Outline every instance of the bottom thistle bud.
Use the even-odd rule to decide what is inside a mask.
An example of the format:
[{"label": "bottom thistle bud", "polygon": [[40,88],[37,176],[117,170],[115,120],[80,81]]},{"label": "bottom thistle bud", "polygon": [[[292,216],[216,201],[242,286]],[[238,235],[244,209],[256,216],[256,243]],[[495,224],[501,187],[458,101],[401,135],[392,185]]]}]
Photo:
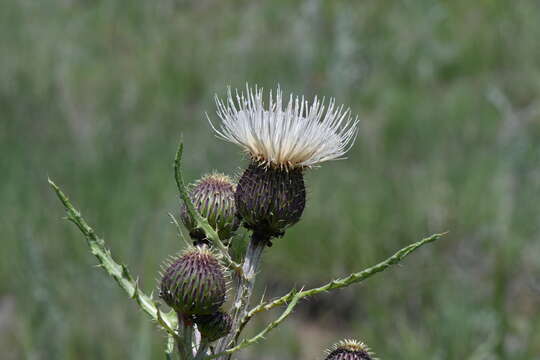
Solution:
[{"label": "bottom thistle bud", "polygon": [[198,314],[211,314],[218,310],[225,300],[226,288],[225,274],[223,267],[212,252],[204,247],[196,247],[188,250],[182,255],[173,261],[166,269],[163,275],[160,286],[160,297],[177,312],[187,315]]},{"label": "bottom thistle bud", "polygon": [[215,313],[210,315],[199,315],[195,317],[195,322],[200,333],[202,337],[205,341],[210,342],[217,340],[229,334],[231,330],[232,326],[232,320],[229,314],[223,311],[219,311]]},{"label": "bottom thistle bud", "polygon": [[327,356],[324,360],[375,360],[374,355],[370,350],[368,346],[363,343],[359,342],[355,340],[343,340],[331,347],[327,352]]}]

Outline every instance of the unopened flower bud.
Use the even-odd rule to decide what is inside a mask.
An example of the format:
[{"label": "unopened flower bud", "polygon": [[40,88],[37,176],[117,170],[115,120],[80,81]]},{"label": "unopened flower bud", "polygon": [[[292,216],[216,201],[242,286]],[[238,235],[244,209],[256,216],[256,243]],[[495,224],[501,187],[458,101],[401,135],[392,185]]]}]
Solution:
[{"label": "unopened flower bud", "polygon": [[[239,225],[239,220],[236,216],[236,207],[234,197],[236,186],[232,180],[226,175],[218,173],[213,173],[203,177],[195,183],[190,193],[190,197],[195,207],[203,217],[207,218],[209,223],[218,233],[221,239],[227,239],[231,237],[237,229]],[[198,228],[196,222],[188,213],[185,204],[182,204],[181,211],[181,220],[190,233],[191,237],[197,240],[204,240],[204,232]]]},{"label": "unopened flower bud", "polygon": [[165,270],[160,285],[160,297],[177,312],[188,315],[197,314],[211,314],[217,311],[225,301],[226,289],[225,271],[214,254],[207,248],[203,246],[189,249],[182,255],[171,262]]},{"label": "unopened flower bud", "polygon": [[205,341],[210,342],[217,340],[229,334],[231,330],[232,324],[232,320],[229,314],[223,311],[219,311],[209,315],[199,315],[195,317],[195,322],[200,333],[202,337]]},{"label": "unopened flower bud", "polygon": [[327,352],[327,356],[324,360],[374,360],[374,354],[370,350],[368,346],[363,343],[359,342],[355,340],[343,340],[331,347]]}]

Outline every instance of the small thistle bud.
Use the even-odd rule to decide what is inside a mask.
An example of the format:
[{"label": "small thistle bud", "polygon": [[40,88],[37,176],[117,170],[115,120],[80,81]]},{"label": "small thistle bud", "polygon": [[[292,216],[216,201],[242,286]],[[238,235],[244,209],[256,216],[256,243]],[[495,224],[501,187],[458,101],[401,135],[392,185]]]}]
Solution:
[{"label": "small thistle bud", "polygon": [[361,342],[354,340],[343,340],[333,346],[327,350],[327,356],[324,360],[375,360],[374,355],[370,350],[368,346]]},{"label": "small thistle bud", "polygon": [[223,311],[219,311],[215,313],[210,315],[199,315],[195,317],[195,322],[200,333],[203,339],[208,342],[212,342],[221,338],[229,334],[231,330],[232,326],[232,320],[229,314]]},{"label": "small thistle bud", "polygon": [[[236,208],[234,198],[236,187],[234,183],[228,176],[218,173],[213,173],[203,177],[195,183],[190,193],[191,199],[195,207],[203,217],[207,218],[209,223],[218,233],[221,239],[227,239],[231,237],[239,226],[239,220],[236,216]],[[185,204],[182,204],[181,211],[181,219],[193,239],[200,240],[204,239],[204,232],[197,228],[197,224],[187,211]]]},{"label": "small thistle bud", "polygon": [[246,228],[253,230],[255,234],[263,234],[269,237],[280,236],[286,228],[299,221],[305,207],[306,195],[304,182],[301,168],[285,169],[252,162],[241,177],[235,195],[235,199],[238,212]]},{"label": "small thistle bud", "polygon": [[224,268],[219,262],[215,255],[207,248],[204,246],[189,249],[182,255],[173,261],[166,269],[163,275],[160,286],[160,297],[177,312],[188,315],[199,314],[212,314],[218,310],[225,300],[226,288],[226,284]]}]

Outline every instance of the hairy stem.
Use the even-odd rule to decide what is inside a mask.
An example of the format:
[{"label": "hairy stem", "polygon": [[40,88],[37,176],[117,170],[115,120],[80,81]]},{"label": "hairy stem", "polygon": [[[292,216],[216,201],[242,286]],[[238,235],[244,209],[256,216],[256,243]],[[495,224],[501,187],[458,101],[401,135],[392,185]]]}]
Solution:
[{"label": "hairy stem", "polygon": [[195,360],[200,360],[204,359],[207,353],[209,346],[207,342],[201,342],[196,355],[195,358]]},{"label": "hairy stem", "polygon": [[186,353],[186,360],[192,360],[193,358],[193,346],[192,342],[193,332],[193,328],[188,322],[184,320],[182,323],[183,325],[183,335],[184,349]]},{"label": "hairy stem", "polygon": [[266,246],[266,241],[260,241],[252,237],[251,241],[249,242],[242,268],[243,276],[237,276],[236,283],[236,293],[232,311],[232,321],[233,321],[231,333],[220,341],[216,348],[216,352],[221,352],[227,348],[236,338],[243,318],[247,315],[247,311],[255,283],[257,273],[263,251]]},{"label": "hairy stem", "polygon": [[262,255],[262,253],[266,245],[264,242],[256,241],[251,240],[248,246],[243,267],[244,278],[240,282],[234,305],[233,320],[233,329],[237,329],[239,322],[246,314],[254,287],[257,273]]},{"label": "hairy stem", "polygon": [[177,317],[180,330],[181,328],[181,333],[179,338],[177,342],[177,347],[181,360],[193,360],[193,346],[192,341],[194,329],[192,321],[187,317],[177,312]]},{"label": "hairy stem", "polygon": [[176,358],[174,352],[175,338],[170,335],[168,335],[167,340],[167,346],[166,344],[165,354],[166,360],[172,360]]}]

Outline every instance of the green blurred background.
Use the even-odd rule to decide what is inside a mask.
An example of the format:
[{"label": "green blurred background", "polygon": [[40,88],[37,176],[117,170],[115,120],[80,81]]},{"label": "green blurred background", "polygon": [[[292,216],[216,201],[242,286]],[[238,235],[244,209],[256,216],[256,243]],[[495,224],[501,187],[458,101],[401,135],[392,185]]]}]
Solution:
[{"label": "green blurred background", "polygon": [[[293,287],[312,286],[373,264],[401,247],[433,232],[451,231],[443,240],[420,250],[399,266],[354,287],[304,302],[288,323],[269,335],[268,341],[238,355],[239,359],[319,359],[323,349],[342,337],[357,337],[370,344],[382,359],[540,359],[540,5],[537,1],[471,0],[343,1],[179,1],[5,0],[0,2],[0,358],[7,359],[161,359],[165,337],[103,272],[94,268],[95,262],[76,228],[62,219],[63,210],[47,184],[47,175],[59,183],[114,252],[140,278],[143,289],[152,290],[161,261],[181,247],[166,213],[179,211],[171,165],[177,144],[184,135],[186,175],[190,181],[213,169],[237,175],[247,162],[239,149],[214,137],[204,115],[216,120],[213,95],[225,95],[227,86],[244,88],[246,81],[269,89],[279,84],[286,92],[331,97],[349,105],[362,121],[358,139],[347,160],[329,163],[308,173],[309,202],[303,219],[267,252],[257,292],[273,298]],[[276,314],[269,314],[249,328],[252,333]]]}]

